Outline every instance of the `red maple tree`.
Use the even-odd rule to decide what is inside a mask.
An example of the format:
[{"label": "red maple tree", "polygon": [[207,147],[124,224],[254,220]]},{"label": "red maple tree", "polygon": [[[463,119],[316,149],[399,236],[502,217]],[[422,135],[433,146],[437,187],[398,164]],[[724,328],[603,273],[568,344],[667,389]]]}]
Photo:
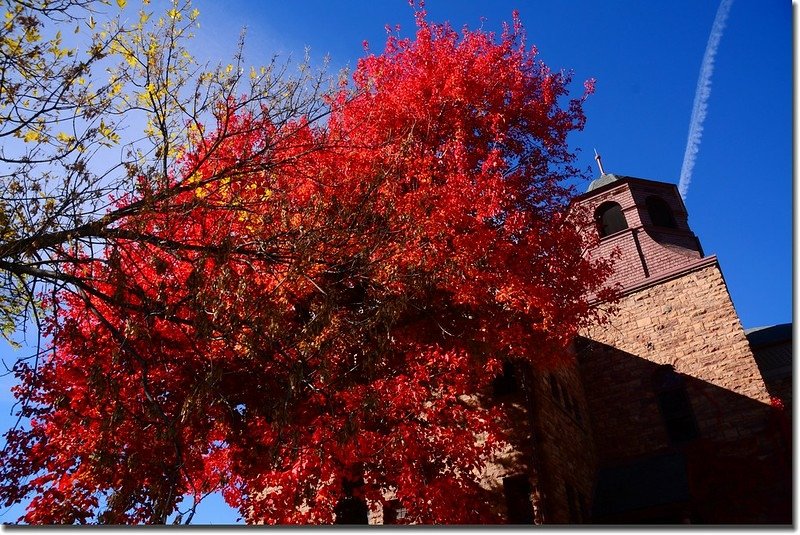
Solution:
[{"label": "red maple tree", "polygon": [[[196,502],[218,489],[249,523],[331,523],[343,497],[354,495],[373,507],[392,496],[406,509],[405,523],[501,522],[476,476],[490,452],[504,443],[508,424],[501,406],[483,401],[505,360],[557,366],[578,327],[593,319],[588,298],[600,288],[608,267],[582,258],[586,238],[563,219],[571,191],[564,180],[576,174],[565,136],[583,125],[582,98],[567,100],[568,75],[550,71],[526,45],[518,19],[499,36],[428,23],[420,10],[415,40],[390,36],[384,52],[360,60],[352,81],[330,97],[330,119],[323,127],[296,122],[282,131],[244,114],[225,117],[226,133],[218,144],[210,135],[185,157],[176,175],[198,185],[167,202],[155,200],[148,215],[131,217],[118,226],[150,239],[115,243],[101,259],[77,265],[74,272],[91,283],[91,290],[59,295],[49,330],[53,347],[38,364],[19,364],[16,392],[29,425],[8,433],[0,496],[8,504],[31,498],[24,523],[152,523],[174,518],[182,496]],[[143,190],[134,199],[159,198]]]}]

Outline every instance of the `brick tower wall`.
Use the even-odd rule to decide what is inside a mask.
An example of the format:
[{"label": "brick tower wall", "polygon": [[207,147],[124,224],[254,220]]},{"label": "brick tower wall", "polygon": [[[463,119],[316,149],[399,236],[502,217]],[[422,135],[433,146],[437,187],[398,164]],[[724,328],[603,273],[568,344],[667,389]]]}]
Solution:
[{"label": "brick tower wall", "polygon": [[[593,212],[606,201],[613,201],[621,206],[628,228],[603,238],[590,254],[594,258],[610,258],[616,251],[619,255],[609,284],[619,284],[627,288],[644,280],[661,276],[683,267],[689,263],[703,256],[699,242],[688,226],[687,215],[679,196],[671,184],[634,181],[630,180],[586,200],[582,203]],[[671,208],[676,224],[676,228],[653,227],[648,212],[644,207],[650,195],[659,197]],[[584,230],[593,234],[598,231],[593,225]]]}]

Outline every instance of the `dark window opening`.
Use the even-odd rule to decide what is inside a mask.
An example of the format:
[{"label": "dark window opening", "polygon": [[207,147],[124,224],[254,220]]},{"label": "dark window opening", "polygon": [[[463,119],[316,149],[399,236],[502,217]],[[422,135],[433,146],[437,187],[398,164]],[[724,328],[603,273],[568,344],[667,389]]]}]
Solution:
[{"label": "dark window opening", "polygon": [[503,485],[508,515],[507,519],[509,524],[533,524],[534,520],[533,513],[533,509],[530,498],[531,494],[531,486],[528,478],[526,474],[520,474],[503,478]]},{"label": "dark window opening", "polygon": [[503,371],[501,375],[496,376],[493,382],[493,389],[495,397],[500,397],[518,392],[519,388],[515,367],[512,362],[506,361],[503,365]]},{"label": "dark window opening", "polygon": [[336,517],[335,524],[368,524],[368,509],[366,504],[363,499],[351,496],[347,496],[339,500],[334,510]]},{"label": "dark window opening", "polygon": [[395,499],[396,500],[391,500],[384,505],[383,512],[383,523],[386,525],[397,524],[406,517],[407,510],[401,505],[400,501]]},{"label": "dark window opening", "polygon": [[600,237],[604,237],[628,228],[627,222],[621,207],[617,202],[607,202],[600,205],[596,211],[595,216],[598,226]]},{"label": "dark window opening", "polygon": [[653,377],[655,391],[660,412],[668,435],[671,441],[675,443],[684,443],[696,439],[699,435],[696,421],[686,389],[684,378],[673,369],[672,365],[661,365]]},{"label": "dark window opening", "polygon": [[667,203],[662,198],[655,196],[651,196],[646,199],[646,208],[650,217],[651,223],[655,226],[670,228],[676,228],[677,226],[671,209]]}]

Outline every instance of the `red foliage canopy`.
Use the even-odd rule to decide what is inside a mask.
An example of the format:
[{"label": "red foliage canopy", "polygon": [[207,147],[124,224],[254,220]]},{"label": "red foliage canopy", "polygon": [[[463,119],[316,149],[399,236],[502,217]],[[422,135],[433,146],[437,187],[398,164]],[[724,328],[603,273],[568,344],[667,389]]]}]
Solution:
[{"label": "red foliage canopy", "polygon": [[361,59],[353,77],[355,87],[342,87],[330,100],[331,115],[323,127],[299,121],[281,130],[248,116],[229,117],[227,134],[186,154],[176,179],[196,186],[119,226],[139,237],[107,249],[104,258],[76,267],[76,274],[91,280],[93,291],[62,295],[50,331],[54,346],[37,366],[19,365],[17,394],[29,426],[9,433],[0,495],[8,504],[34,496],[23,521],[36,524],[85,522],[138,523],[167,521],[182,496],[198,499],[217,489],[251,523],[324,523],[333,521],[335,505],[346,492],[361,494],[370,505],[384,501],[390,490],[407,511],[405,522],[445,523],[498,521],[476,477],[489,452],[503,444],[507,423],[499,406],[480,402],[505,359],[556,366],[579,326],[592,319],[588,299],[601,285],[608,267],[582,259],[583,238],[563,217],[571,191],[563,181],[575,173],[565,136],[583,125],[582,99],[565,101],[569,76],[552,72],[527,49],[518,20],[498,37],[481,31],[457,31],[428,23],[420,12],[415,40],[390,37],[384,52]]}]

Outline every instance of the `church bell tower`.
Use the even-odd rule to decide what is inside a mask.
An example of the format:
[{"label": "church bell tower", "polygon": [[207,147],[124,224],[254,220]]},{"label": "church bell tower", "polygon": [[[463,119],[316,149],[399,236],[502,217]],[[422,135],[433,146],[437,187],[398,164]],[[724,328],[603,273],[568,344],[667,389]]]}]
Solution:
[{"label": "church bell tower", "polygon": [[587,192],[575,200],[593,213],[594,229],[586,230],[598,232],[600,239],[600,245],[591,253],[595,256],[610,257],[615,250],[620,253],[611,282],[621,284],[626,291],[684,271],[706,258],[699,241],[688,225],[687,211],[677,188],[674,184],[612,174],[604,174],[591,183]]},{"label": "church bell tower", "polygon": [[[577,363],[589,413],[597,465],[592,510],[593,521],[616,523],[663,521],[669,523],[691,521],[728,523],[769,520],[770,515],[759,509],[748,510],[710,501],[712,489],[718,495],[736,486],[767,495],[772,491],[767,482],[780,480],[779,476],[751,477],[762,469],[752,460],[774,456],[775,444],[764,439],[770,415],[770,399],[731,299],[716,255],[706,256],[697,237],[689,226],[686,208],[675,184],[606,173],[601,169],[601,176],[592,182],[587,191],[572,202],[593,217],[583,231],[597,233],[598,243],[588,254],[595,258],[613,258],[614,268],[610,282],[620,290],[619,299],[606,309],[614,311],[606,322],[583,329],[576,343]],[[734,475],[734,466],[749,468]]]}]

